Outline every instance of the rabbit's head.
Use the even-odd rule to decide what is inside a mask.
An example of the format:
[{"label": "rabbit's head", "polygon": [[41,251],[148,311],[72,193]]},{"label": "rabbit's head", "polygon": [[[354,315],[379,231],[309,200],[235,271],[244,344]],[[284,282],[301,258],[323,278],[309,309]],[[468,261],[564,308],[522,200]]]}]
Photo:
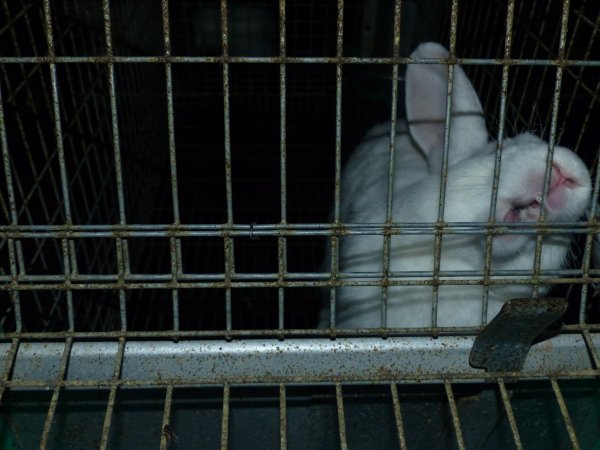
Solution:
[{"label": "rabbit's head", "polygon": [[[500,163],[497,200],[494,217],[496,222],[536,222],[543,207],[548,222],[574,222],[583,215],[589,203],[591,187],[590,175],[585,165],[576,154],[560,146],[554,146],[547,196],[542,201],[549,148],[549,144],[529,133],[503,140]],[[481,104],[473,87],[461,67],[456,64],[453,70],[451,116],[448,137],[447,189],[445,199],[444,220],[448,222],[485,222],[489,219],[496,158],[496,143],[489,141]],[[442,64],[412,64],[407,67],[406,82],[406,109],[410,134],[424,155],[433,178],[439,178],[441,173],[446,126],[449,68]],[[520,252],[527,240],[531,241],[532,235],[506,234],[496,239],[494,255],[501,257]],[[440,44],[424,43],[413,52],[412,57],[427,59],[448,58],[448,53]]]}]

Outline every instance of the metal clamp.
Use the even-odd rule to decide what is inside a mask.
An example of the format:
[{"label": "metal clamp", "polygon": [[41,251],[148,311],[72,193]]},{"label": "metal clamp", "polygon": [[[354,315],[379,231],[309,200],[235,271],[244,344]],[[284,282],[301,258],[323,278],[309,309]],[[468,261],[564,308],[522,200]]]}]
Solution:
[{"label": "metal clamp", "polygon": [[496,372],[515,371],[520,371],[523,367],[530,347],[535,338],[550,325],[561,317],[567,309],[568,304],[565,298],[519,298],[512,299],[505,303],[498,314],[475,339],[470,356],[470,363],[473,367],[484,368],[488,371]]}]

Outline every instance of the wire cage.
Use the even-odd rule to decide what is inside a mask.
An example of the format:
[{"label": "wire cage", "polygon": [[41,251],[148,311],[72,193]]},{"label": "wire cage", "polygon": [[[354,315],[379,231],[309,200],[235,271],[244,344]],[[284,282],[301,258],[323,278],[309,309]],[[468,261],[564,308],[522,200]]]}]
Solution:
[{"label": "wire cage", "polygon": [[[529,130],[551,143],[573,149],[596,177],[600,142],[594,125],[600,118],[600,3],[592,1],[360,0],[255,0],[0,0],[0,136],[3,166],[0,172],[0,321],[4,364],[0,384],[2,449],[241,448],[599,448],[600,309],[596,296],[598,273],[593,264],[598,188],[594,185],[589,215],[553,230],[575,235],[568,266],[543,278],[569,304],[562,322],[532,345],[522,370],[502,366],[487,371],[469,366],[469,353],[482,327],[393,329],[342,329],[318,327],[320,310],[336,304],[336,288],[364,283],[357,274],[340,272],[330,264],[344,235],[405,233],[407,224],[370,226],[335,222],[330,213],[337,202],[345,163],[372,125],[405,117],[404,75],[413,49],[421,42],[436,40],[451,50],[447,65],[461,64],[480,97],[492,139]],[[417,232],[441,235],[458,231],[449,224],[430,224]],[[386,283],[403,281],[380,274],[367,282],[386,290]],[[481,268],[476,284],[489,287],[495,274]],[[540,272],[520,275],[531,285],[540,283]],[[470,229],[486,235],[490,228],[482,223]],[[426,281],[434,289],[439,272]],[[541,236],[543,223],[529,229]],[[457,283],[473,282],[457,273]],[[514,342],[500,342],[511,352]]]}]

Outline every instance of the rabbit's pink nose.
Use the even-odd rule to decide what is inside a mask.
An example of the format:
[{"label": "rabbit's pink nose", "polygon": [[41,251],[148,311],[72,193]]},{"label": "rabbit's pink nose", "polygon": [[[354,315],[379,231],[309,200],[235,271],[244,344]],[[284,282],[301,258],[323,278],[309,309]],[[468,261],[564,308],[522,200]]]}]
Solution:
[{"label": "rabbit's pink nose", "polygon": [[567,199],[565,189],[567,188],[574,187],[577,183],[571,178],[565,172],[557,163],[553,163],[550,184],[546,202],[547,206],[552,210],[559,210],[564,207]]},{"label": "rabbit's pink nose", "polygon": [[569,187],[574,187],[577,183],[573,179],[566,174],[564,172],[561,168],[557,163],[553,162],[552,166],[551,181],[549,190],[551,191],[555,189],[559,186],[564,184]]}]

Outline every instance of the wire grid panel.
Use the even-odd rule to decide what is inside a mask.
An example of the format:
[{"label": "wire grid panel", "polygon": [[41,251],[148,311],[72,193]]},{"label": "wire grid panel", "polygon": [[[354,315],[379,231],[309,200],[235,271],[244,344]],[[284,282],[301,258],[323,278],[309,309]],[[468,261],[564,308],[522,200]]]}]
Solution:
[{"label": "wire grid panel", "polygon": [[[546,139],[576,150],[589,167],[596,168],[598,140],[591,125],[598,114],[597,53],[598,7],[590,3],[493,1],[486,9],[476,2],[396,2],[393,9],[384,2],[195,2],[171,0],[154,3],[63,0],[31,2],[2,0],[0,113],[3,160],[1,205],[2,315],[5,361],[1,393],[11,413],[2,424],[16,448],[58,448],[68,441],[75,448],[132,448],[186,446],[247,448],[249,441],[262,448],[374,448],[428,448],[443,441],[448,448],[514,445],[591,447],[598,437],[593,424],[599,414],[589,403],[597,394],[599,313],[593,290],[596,273],[590,265],[594,221],[581,222],[560,230],[578,235],[581,260],[549,277],[571,297],[569,333],[534,347],[525,373],[486,373],[467,366],[475,329],[433,330],[360,329],[345,332],[361,339],[327,339],[334,330],[316,329],[322,295],[327,303],[333,286],[361,284],[352,273],[323,273],[324,248],[341,234],[386,233],[385,225],[331,224],[328,214],[346,160],[370,125],[403,116],[403,75],[410,51],[422,40],[439,40],[461,61],[482,99],[492,134],[532,128]],[[394,232],[436,233],[431,224],[410,229],[399,223]],[[547,410],[541,429],[555,433],[548,437],[531,418]],[[461,225],[449,225],[440,232],[461,232]],[[490,282],[483,272],[476,274],[477,283]],[[367,282],[382,287],[381,275]],[[384,431],[373,437],[374,423]]]}]

